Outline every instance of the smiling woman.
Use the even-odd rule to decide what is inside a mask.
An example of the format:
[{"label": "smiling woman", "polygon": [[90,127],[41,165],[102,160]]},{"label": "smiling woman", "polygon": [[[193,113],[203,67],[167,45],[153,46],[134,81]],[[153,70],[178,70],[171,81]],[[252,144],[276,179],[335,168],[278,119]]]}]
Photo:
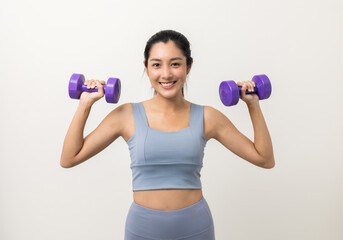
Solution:
[{"label": "smiling woman", "polygon": [[[164,30],[166,31],[161,31],[152,36],[147,43],[145,48],[144,55],[145,60],[144,61],[145,69],[148,74],[149,65],[154,69],[162,69],[164,62],[174,68],[186,67],[187,69],[186,75],[188,74],[192,65],[193,61],[191,54],[190,44],[186,37],[180,33],[172,30]],[[170,56],[165,50],[169,49],[170,45],[174,45],[173,47],[175,51],[175,57],[171,57],[170,59],[162,59],[158,57],[157,58],[158,54],[166,54]],[[181,92],[184,97],[184,93],[183,82],[182,84]],[[164,90],[165,89],[169,89],[175,85],[170,86],[165,86]],[[166,80],[162,83],[172,83]],[[154,95],[155,97],[157,93],[155,88]],[[166,49],[161,49],[162,46]],[[156,58],[154,54],[157,54]],[[163,60],[167,60],[166,62]]]},{"label": "smiling woman", "polygon": [[148,40],[144,53],[144,62],[145,70],[155,91],[154,98],[145,102],[132,104],[135,132],[128,142],[132,161],[131,166],[133,177],[134,199],[127,216],[125,228],[125,240],[142,239],[198,239],[215,240],[214,227],[211,211],[205,199],[202,194],[200,174],[206,141],[203,133],[204,127],[203,121],[204,113],[204,107],[185,100],[183,88],[193,62],[189,42],[182,34],[171,30],[165,30],[157,33]]},{"label": "smiling woman", "polygon": [[85,84],[90,88],[98,87],[98,92],[83,92],[81,96],[79,106],[65,138],[61,158],[61,167],[74,167],[95,155],[104,149],[120,136],[127,142],[130,151],[133,193],[133,200],[126,219],[125,230],[125,240],[157,239],[215,240],[214,224],[210,208],[202,193],[201,172],[203,165],[204,151],[207,141],[213,138],[237,155],[255,165],[264,168],[274,168],[274,159],[272,145],[268,130],[259,105],[259,97],[255,94],[246,94],[247,89],[252,90],[254,86],[251,81],[243,81],[240,98],[247,104],[254,129],[254,143],[239,131],[224,114],[212,107],[200,105],[187,101],[184,97],[183,88],[193,63],[189,42],[183,34],[170,30],[158,32],[148,40],[144,53],[144,68],[156,93],[153,98],[136,103],[126,103],[119,106],[107,115],[97,128],[83,139],[83,131],[92,105],[104,95],[101,81],[87,80]]}]

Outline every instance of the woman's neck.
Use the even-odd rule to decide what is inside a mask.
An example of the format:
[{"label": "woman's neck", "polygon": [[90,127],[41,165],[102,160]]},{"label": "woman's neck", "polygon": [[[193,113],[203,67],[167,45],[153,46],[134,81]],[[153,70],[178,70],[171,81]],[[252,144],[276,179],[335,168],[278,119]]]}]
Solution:
[{"label": "woman's neck", "polygon": [[153,105],[159,110],[163,112],[165,111],[170,112],[176,112],[188,107],[189,103],[187,100],[185,100],[183,96],[174,98],[170,98],[168,99],[157,95],[151,99],[150,100]]}]

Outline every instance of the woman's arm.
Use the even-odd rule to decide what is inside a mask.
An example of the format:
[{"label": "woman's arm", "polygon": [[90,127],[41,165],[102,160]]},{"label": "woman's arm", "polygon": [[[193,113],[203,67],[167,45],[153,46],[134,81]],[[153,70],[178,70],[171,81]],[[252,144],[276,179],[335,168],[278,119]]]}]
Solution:
[{"label": "woman's arm", "polygon": [[77,109],[65,137],[60,161],[60,165],[65,168],[72,167],[71,163],[76,155],[79,153],[82,148],[84,142],[83,135],[84,128],[91,109],[92,104],[80,101]]},{"label": "woman's arm", "polygon": [[274,159],[272,145],[268,130],[258,103],[257,105],[248,107],[251,119],[252,119],[254,130],[254,142],[253,142],[239,131],[225,115],[213,107],[207,106],[206,105],[204,113],[205,123],[205,132],[207,133],[208,139],[214,138],[235,154],[244,159],[257,166],[265,168],[273,168],[275,164]]},{"label": "woman's arm", "polygon": [[127,114],[128,104],[121,105],[108,114],[98,127],[84,139],[83,134],[84,128],[92,106],[93,104],[104,96],[104,87],[105,81],[94,80],[92,79],[84,82],[88,89],[98,87],[98,92],[87,92],[85,91],[81,94],[78,107],[68,130],[64,142],[60,162],[61,167],[69,168],[75,166],[85,161],[100,152],[120,136],[122,135],[123,126],[127,126],[123,120]]},{"label": "woman's arm", "polygon": [[125,126],[125,117],[127,114],[130,102],[117,107],[109,113],[94,131],[87,135],[85,139],[83,137],[83,132],[86,121],[90,111],[90,107],[80,104],[73,119],[66,136],[63,147],[60,163],[61,166],[67,168],[73,167],[89,159],[100,152],[108,146],[120,136],[122,136],[122,132]]},{"label": "woman's arm", "polygon": [[269,132],[263,115],[258,101],[247,105],[249,110],[250,118],[251,118],[254,130],[254,145],[256,150],[259,154],[264,160],[264,166],[267,168],[272,168],[275,166],[275,162],[271,138]]}]

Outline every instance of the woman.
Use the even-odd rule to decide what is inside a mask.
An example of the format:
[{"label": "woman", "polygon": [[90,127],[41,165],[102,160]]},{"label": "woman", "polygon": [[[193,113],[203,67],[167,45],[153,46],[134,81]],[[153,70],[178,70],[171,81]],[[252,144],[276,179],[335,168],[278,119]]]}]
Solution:
[{"label": "woman", "polygon": [[154,98],[138,103],[127,103],[119,106],[107,115],[97,128],[84,139],[83,130],[91,108],[94,103],[104,96],[103,85],[105,81],[93,80],[84,81],[88,88],[98,87],[98,92],[89,93],[83,91],[77,110],[66,135],[61,157],[61,166],[67,168],[76,166],[100,152],[120,136],[126,141],[130,149],[131,165],[133,176],[133,201],[128,213],[125,226],[125,240],[142,239],[200,239],[215,240],[214,227],[211,211],[201,191],[200,173],[206,142],[212,138],[216,139],[229,150],[253,164],[265,168],[271,168],[275,166],[271,139],[259,105],[259,97],[255,94],[245,94],[246,90],[253,91],[255,84],[251,81],[237,82],[241,88],[241,98],[247,105],[254,128],[254,143],[239,132],[226,116],[213,107],[197,105],[186,100],[183,93],[183,88],[193,63],[189,42],[182,34],[171,30],[157,32],[147,43],[144,54],[144,62],[145,70],[155,91]]}]

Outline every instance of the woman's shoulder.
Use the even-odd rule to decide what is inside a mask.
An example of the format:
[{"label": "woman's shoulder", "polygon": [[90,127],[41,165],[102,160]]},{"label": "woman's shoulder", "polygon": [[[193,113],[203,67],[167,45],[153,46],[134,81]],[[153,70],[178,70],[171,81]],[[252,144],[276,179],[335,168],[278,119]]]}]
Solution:
[{"label": "woman's shoulder", "polygon": [[124,103],[119,105],[108,114],[108,117],[112,118],[116,118],[116,120],[121,120],[119,121],[124,122],[128,120],[131,116],[133,111],[132,108],[132,104],[130,103]]},{"label": "woman's shoulder", "polygon": [[198,107],[199,108],[203,108],[204,116],[204,118],[209,118],[214,119],[222,114],[220,111],[215,108],[211,106],[198,103],[193,102],[189,102],[193,105]]},{"label": "woman's shoulder", "polygon": [[201,103],[190,102],[191,104],[204,109],[204,115],[205,113],[205,112],[209,115],[217,114],[221,112],[219,111],[213,107],[208,105],[200,104]]},{"label": "woman's shoulder", "polygon": [[208,105],[204,105],[204,117],[205,123],[206,121],[208,125],[213,126],[213,128],[217,127],[220,124],[228,120],[227,116],[220,111],[214,107]]},{"label": "woman's shoulder", "polygon": [[203,113],[205,122],[206,122],[211,125],[215,124],[216,120],[218,120],[218,118],[222,117],[223,114],[218,110],[215,108],[211,106],[202,104],[194,103],[192,102],[193,105],[195,105],[200,108],[203,108]]},{"label": "woman's shoulder", "polygon": [[128,112],[132,107],[131,108],[131,103],[124,103],[119,105],[112,111],[118,111],[124,113]]},{"label": "woman's shoulder", "polygon": [[220,111],[213,107],[208,105],[203,105],[204,109],[204,118],[210,119],[214,119],[218,117],[222,114]]},{"label": "woman's shoulder", "polygon": [[217,133],[218,132],[222,131],[223,128],[229,124],[227,123],[231,123],[227,116],[217,109],[211,106],[205,105],[204,108],[204,129],[205,135],[207,139],[208,140],[215,137]]}]

